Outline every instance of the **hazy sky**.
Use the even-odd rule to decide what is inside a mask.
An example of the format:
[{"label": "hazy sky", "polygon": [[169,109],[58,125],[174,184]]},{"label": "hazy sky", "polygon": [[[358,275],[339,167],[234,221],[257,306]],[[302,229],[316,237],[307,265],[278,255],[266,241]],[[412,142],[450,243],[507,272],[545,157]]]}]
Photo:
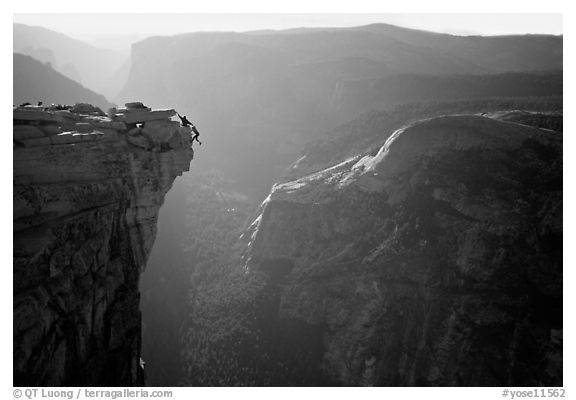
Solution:
[{"label": "hazy sky", "polygon": [[384,22],[407,27],[457,34],[480,34],[485,35],[539,33],[562,34],[562,14],[557,14],[14,14],[14,22],[42,26],[82,40],[89,40],[116,35],[131,37],[155,35],[170,35],[180,33],[198,31],[242,31],[266,29],[283,29],[295,27],[337,27],[354,26],[379,22]]}]

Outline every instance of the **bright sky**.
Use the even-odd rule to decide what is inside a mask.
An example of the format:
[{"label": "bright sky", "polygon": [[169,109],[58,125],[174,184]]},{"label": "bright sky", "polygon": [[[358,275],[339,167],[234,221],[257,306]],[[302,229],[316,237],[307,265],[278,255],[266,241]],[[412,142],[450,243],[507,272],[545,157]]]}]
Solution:
[{"label": "bright sky", "polygon": [[91,40],[104,36],[121,35],[127,37],[133,36],[166,35],[197,31],[244,31],[266,29],[283,29],[297,27],[339,27],[354,26],[382,22],[419,29],[457,34],[476,34],[489,35],[535,33],[562,34],[562,14],[556,14],[14,14],[14,22],[45,27],[82,40]]}]

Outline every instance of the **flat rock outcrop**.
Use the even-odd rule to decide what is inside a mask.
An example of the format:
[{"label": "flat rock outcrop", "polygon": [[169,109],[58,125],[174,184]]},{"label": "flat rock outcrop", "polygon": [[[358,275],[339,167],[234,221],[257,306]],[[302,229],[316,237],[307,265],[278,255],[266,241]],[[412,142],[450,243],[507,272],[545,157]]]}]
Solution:
[{"label": "flat rock outcrop", "polygon": [[144,375],[140,357],[140,321],[138,280],[154,241],[158,211],[175,178],[188,170],[193,156],[190,129],[169,120],[174,111],[139,110],[131,115],[129,109],[114,110],[108,116],[99,109],[88,105],[79,105],[72,107],[20,107],[14,109],[14,265],[14,386],[130,386],[143,384]]},{"label": "flat rock outcrop", "polygon": [[265,359],[277,368],[276,375],[283,384],[302,384],[305,378],[288,372],[306,370],[306,384],[360,385],[485,386],[562,386],[562,138],[560,133],[478,116],[447,116],[421,121],[396,131],[377,152],[353,157],[325,170],[274,187],[261,212],[244,237],[248,244],[244,263],[247,270],[268,277],[266,287],[260,292],[254,324]]}]

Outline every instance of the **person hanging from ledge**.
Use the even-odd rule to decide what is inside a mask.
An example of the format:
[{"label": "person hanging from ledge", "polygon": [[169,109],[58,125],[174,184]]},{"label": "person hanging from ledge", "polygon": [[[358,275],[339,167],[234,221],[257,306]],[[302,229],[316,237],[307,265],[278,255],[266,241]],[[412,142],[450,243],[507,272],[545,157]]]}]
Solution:
[{"label": "person hanging from ledge", "polygon": [[200,135],[199,131],[197,129],[194,124],[193,124],[188,120],[186,116],[181,116],[178,112],[177,114],[181,121],[183,127],[190,127],[193,132],[194,132],[194,136],[192,138],[192,144],[195,140],[200,144],[198,145],[202,145],[198,138]]},{"label": "person hanging from ledge", "polygon": [[195,139],[199,144],[200,145],[202,145],[198,138],[200,134],[196,127],[193,125],[191,125],[191,128],[194,133],[194,136],[192,138],[192,143],[193,143]]}]

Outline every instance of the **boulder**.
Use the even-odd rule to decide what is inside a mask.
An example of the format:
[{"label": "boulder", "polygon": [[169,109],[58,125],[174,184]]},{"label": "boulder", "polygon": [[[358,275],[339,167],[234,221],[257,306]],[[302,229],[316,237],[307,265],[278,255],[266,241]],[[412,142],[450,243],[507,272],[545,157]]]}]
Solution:
[{"label": "boulder", "polygon": [[145,123],[142,129],[142,133],[155,143],[168,143],[172,137],[178,133],[180,124],[178,122],[161,120],[159,121],[150,121]]},{"label": "boulder", "polygon": [[74,113],[83,114],[105,115],[105,114],[100,108],[87,103],[76,103],[75,105],[70,108],[70,111]]},{"label": "boulder", "polygon": [[145,107],[141,108],[137,108],[121,109],[121,113],[135,113],[144,111],[148,112],[152,111],[152,109],[148,107]]},{"label": "boulder", "polygon": [[129,102],[124,104],[127,109],[141,109],[145,108],[148,109],[148,107],[144,106],[142,102]]},{"label": "boulder", "polygon": [[128,103],[125,103],[125,108],[117,109],[116,108],[115,113],[126,113],[142,111],[151,111],[151,107],[147,107],[141,102],[132,102]]},{"label": "boulder", "polygon": [[71,120],[78,121],[82,118],[77,114],[73,113],[68,110],[58,110],[60,111],[55,111],[54,114],[57,115],[61,117],[65,120]]}]

